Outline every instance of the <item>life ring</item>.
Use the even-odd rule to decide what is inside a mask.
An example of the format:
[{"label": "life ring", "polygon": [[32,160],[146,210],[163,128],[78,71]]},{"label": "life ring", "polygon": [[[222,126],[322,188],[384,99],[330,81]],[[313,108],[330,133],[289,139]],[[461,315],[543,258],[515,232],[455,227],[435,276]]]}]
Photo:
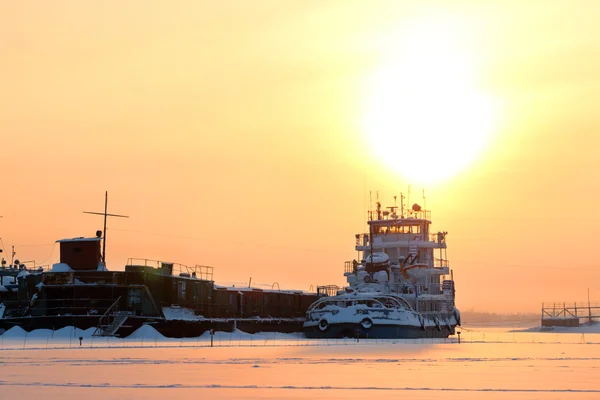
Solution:
[{"label": "life ring", "polygon": [[361,321],[361,326],[366,330],[370,329],[372,327],[373,323],[371,319],[367,318],[366,318]]},{"label": "life ring", "polygon": [[372,281],[372,277],[370,275],[366,275],[363,279],[365,283],[371,283]]},{"label": "life ring", "polygon": [[329,323],[327,320],[323,319],[321,319],[318,324],[319,329],[322,333],[323,332],[327,331],[329,327]]}]

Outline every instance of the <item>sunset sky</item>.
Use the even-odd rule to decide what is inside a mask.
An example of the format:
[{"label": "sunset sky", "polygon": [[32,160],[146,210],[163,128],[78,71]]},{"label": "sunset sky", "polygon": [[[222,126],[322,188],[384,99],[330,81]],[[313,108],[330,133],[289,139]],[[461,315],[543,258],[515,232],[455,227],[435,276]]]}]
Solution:
[{"label": "sunset sky", "polygon": [[13,244],[19,259],[48,264],[58,260],[57,238],[93,235],[102,225],[102,218],[81,211],[102,211],[105,190],[109,191],[109,212],[130,215],[129,219],[109,219],[107,254],[109,269],[122,269],[129,256],[214,266],[216,283],[253,283],[308,290],[311,285],[344,284],[343,263],[356,257],[353,234],[364,232],[370,190],[388,204],[411,184],[411,203],[420,202],[423,188],[433,219],[433,229],[448,231],[448,255],[456,282],[458,308],[498,312],[539,311],[542,301],[582,301],[590,288],[591,300],[600,301],[600,263],[596,244],[600,210],[600,118],[597,98],[600,91],[600,4],[594,1],[327,1],[70,1],[0,1],[0,159],[3,195],[0,200],[0,237],[8,258]]}]

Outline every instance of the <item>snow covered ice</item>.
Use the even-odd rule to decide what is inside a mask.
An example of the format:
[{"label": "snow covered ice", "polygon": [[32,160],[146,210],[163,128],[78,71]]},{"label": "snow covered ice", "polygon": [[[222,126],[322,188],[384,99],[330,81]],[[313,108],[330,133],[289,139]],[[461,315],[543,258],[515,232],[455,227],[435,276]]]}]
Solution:
[{"label": "snow covered ice", "polygon": [[165,338],[149,326],[144,326],[126,339],[92,337],[93,329],[83,331],[68,327],[57,331],[43,330],[27,333],[20,328],[13,328],[0,336],[2,372],[0,379],[2,398],[21,399],[119,399],[123,398],[156,399],[172,398],[249,399],[363,399],[369,397],[419,399],[600,399],[600,334],[593,330],[583,333],[510,332],[497,330],[463,331],[461,345],[455,339],[381,340],[307,340],[300,335],[271,333],[254,334],[216,332],[212,349],[208,332],[199,338],[176,339]]}]

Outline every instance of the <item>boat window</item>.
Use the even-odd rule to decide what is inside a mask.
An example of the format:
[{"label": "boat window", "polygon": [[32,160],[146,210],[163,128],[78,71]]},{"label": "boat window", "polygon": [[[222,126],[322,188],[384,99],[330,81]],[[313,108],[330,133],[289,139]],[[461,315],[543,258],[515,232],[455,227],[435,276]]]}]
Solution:
[{"label": "boat window", "polygon": [[397,302],[390,298],[385,298],[387,299],[383,299],[383,306],[386,308],[398,308],[399,306],[398,302]]},{"label": "boat window", "polygon": [[384,307],[380,302],[376,301],[372,301],[370,305],[370,307],[375,308],[384,308]]}]

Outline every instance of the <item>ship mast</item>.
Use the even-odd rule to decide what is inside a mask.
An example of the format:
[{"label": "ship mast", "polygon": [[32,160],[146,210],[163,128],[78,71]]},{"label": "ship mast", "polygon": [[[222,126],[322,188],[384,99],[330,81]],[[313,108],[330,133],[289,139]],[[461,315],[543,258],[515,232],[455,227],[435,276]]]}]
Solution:
[{"label": "ship mast", "polygon": [[404,218],[404,199],[405,197],[402,192],[400,196],[401,200],[401,218]]},{"label": "ship mast", "polygon": [[83,213],[89,214],[100,215],[104,215],[103,238],[102,259],[102,263],[106,266],[106,252],[105,254],[106,246],[106,241],[107,219],[108,216],[114,217],[129,218],[129,216],[114,214],[108,214],[107,211],[108,196],[108,192],[106,190],[105,195],[105,204],[104,213],[83,211]]},{"label": "ship mast", "polygon": [[[371,264],[373,260],[373,226],[372,221],[373,223],[373,217],[372,202],[371,191],[370,193],[370,198],[369,223],[369,238],[370,250]],[[365,268],[366,266],[366,259],[365,261]]]}]

